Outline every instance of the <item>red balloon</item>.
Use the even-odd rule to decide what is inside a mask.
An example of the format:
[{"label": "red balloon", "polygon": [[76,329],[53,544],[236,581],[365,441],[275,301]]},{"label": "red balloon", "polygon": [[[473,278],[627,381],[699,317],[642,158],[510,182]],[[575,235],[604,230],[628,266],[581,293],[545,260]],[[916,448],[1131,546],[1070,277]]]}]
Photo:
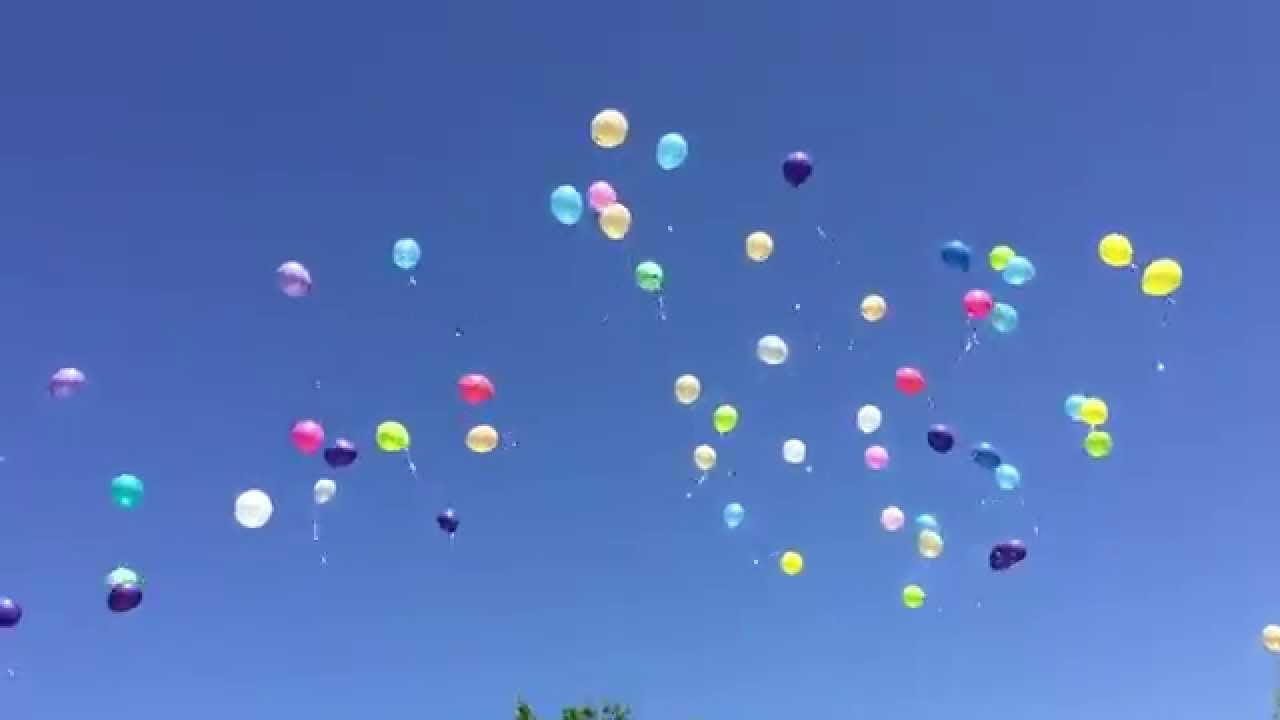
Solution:
[{"label": "red balloon", "polygon": [[468,374],[461,377],[458,382],[459,392],[463,401],[471,405],[479,405],[493,398],[495,394],[495,388],[492,382],[485,376],[481,374]]},{"label": "red balloon", "polygon": [[964,297],[964,306],[967,316],[971,319],[975,319],[980,320],[986,318],[991,312],[994,306],[994,301],[991,295],[987,291],[979,289],[974,289],[967,292]]},{"label": "red balloon", "polygon": [[909,367],[903,367],[896,370],[896,386],[899,391],[907,395],[915,395],[923,391],[926,386],[926,381],[922,373],[917,369]]},{"label": "red balloon", "polygon": [[298,421],[293,427],[291,433],[291,441],[300,452],[306,455],[313,455],[323,447],[325,435],[322,426],[314,420],[307,419]]}]

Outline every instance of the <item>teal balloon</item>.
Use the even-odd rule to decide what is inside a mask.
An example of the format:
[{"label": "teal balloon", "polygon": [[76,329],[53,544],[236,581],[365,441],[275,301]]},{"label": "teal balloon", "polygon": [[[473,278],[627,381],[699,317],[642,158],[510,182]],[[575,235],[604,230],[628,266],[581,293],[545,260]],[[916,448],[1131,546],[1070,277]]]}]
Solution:
[{"label": "teal balloon", "polygon": [[740,503],[732,502],[726,505],[723,510],[723,520],[725,525],[730,529],[734,529],[741,525],[745,517],[745,509]]},{"label": "teal balloon", "polygon": [[1019,316],[1017,310],[1012,306],[1006,303],[998,302],[995,303],[989,316],[989,320],[993,328],[998,332],[1002,334],[1008,334],[1017,329]]},{"label": "teal balloon", "polygon": [[143,481],[132,474],[121,474],[112,479],[111,486],[111,494],[113,502],[122,509],[131,510],[136,508],[141,503],[144,493]]},{"label": "teal balloon", "polygon": [[687,141],[681,134],[672,132],[664,135],[658,141],[656,152],[657,163],[664,170],[673,170],[683,165],[687,158],[689,150]]},{"label": "teal balloon", "polygon": [[1064,406],[1064,411],[1068,417],[1075,421],[1079,421],[1081,409],[1087,399],[1085,395],[1081,394],[1072,394],[1065,399]]},{"label": "teal balloon", "polygon": [[1001,490],[1010,491],[1014,490],[1021,486],[1021,480],[1020,473],[1015,466],[1008,464],[1001,464],[995,469],[994,473],[996,482]]},{"label": "teal balloon", "polygon": [[922,530],[926,529],[935,531],[936,532],[940,530],[940,525],[935,516],[929,513],[925,513],[918,515],[915,519],[915,523],[918,528]]},{"label": "teal balloon", "polygon": [[550,195],[550,209],[553,216],[562,224],[570,226],[577,224],[580,220],[584,211],[584,201],[580,192],[571,185],[564,185],[557,187]]},{"label": "teal balloon", "polygon": [[1002,272],[1003,279],[1009,284],[1015,286],[1021,286],[1026,284],[1034,278],[1036,273],[1035,268],[1029,259],[1020,256],[1016,256],[1008,261],[1008,263]]},{"label": "teal balloon", "polygon": [[402,270],[410,271],[417,267],[421,259],[421,248],[413,238],[401,238],[394,243],[392,255],[394,264]]}]

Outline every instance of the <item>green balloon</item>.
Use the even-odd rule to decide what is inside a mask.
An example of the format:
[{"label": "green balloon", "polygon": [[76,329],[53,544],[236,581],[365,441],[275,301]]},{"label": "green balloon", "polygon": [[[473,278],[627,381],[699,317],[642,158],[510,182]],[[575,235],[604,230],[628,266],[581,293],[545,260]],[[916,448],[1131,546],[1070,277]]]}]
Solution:
[{"label": "green balloon", "polygon": [[137,477],[131,474],[122,474],[113,478],[111,485],[111,496],[116,505],[127,510],[135,509],[141,503],[144,492],[143,482]]},{"label": "green balloon", "polygon": [[644,291],[652,293],[657,293],[662,290],[664,282],[664,272],[662,268],[658,263],[651,261],[640,262],[635,269],[635,277],[637,285]]},{"label": "green balloon", "polygon": [[721,434],[726,434],[730,432],[737,426],[739,419],[739,414],[736,408],[732,405],[724,404],[716,408],[713,415],[713,423],[716,430]]},{"label": "green balloon", "polygon": [[1087,454],[1091,457],[1097,459],[1105,458],[1111,454],[1113,447],[1113,442],[1112,437],[1109,432],[1098,430],[1093,430],[1087,434],[1083,446]]},{"label": "green balloon", "polygon": [[125,566],[120,566],[111,571],[106,578],[106,587],[111,588],[122,585],[131,585],[137,587],[142,587],[144,582],[140,575],[133,570]]}]

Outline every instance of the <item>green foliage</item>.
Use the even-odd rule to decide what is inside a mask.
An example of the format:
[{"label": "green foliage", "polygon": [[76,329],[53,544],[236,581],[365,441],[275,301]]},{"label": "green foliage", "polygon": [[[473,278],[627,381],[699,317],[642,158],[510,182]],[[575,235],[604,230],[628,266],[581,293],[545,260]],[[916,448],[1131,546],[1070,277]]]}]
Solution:
[{"label": "green foliage", "polygon": [[[630,708],[621,704],[607,703],[601,706],[591,705],[584,705],[576,707],[567,707],[561,710],[561,720],[633,720]],[[538,720],[538,716],[526,702],[519,700],[516,707],[515,720]]]}]

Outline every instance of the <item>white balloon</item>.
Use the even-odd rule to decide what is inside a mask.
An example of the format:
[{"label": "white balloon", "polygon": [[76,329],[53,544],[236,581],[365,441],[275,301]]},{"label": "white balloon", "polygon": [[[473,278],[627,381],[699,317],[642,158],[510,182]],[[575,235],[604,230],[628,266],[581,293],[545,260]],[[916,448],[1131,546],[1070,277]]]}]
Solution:
[{"label": "white balloon", "polygon": [[783,339],[775,335],[767,335],[759,339],[757,346],[757,357],[765,364],[775,366],[785,363],[789,354],[788,347]]},{"label": "white balloon", "polygon": [[807,448],[805,443],[801,440],[795,438],[791,438],[784,442],[782,452],[784,460],[790,464],[800,464],[804,463],[807,453]]},{"label": "white balloon", "polygon": [[874,433],[881,425],[883,417],[881,411],[877,406],[868,404],[861,407],[857,414],[857,426],[863,433],[868,434]]},{"label": "white balloon", "polygon": [[236,499],[234,512],[237,522],[245,528],[256,529],[264,527],[272,516],[274,509],[271,498],[263,491],[259,489],[251,489],[240,494]]},{"label": "white balloon", "polygon": [[313,494],[314,502],[318,505],[326,504],[335,498],[337,491],[337,484],[331,479],[324,478],[317,481],[313,488]]}]

